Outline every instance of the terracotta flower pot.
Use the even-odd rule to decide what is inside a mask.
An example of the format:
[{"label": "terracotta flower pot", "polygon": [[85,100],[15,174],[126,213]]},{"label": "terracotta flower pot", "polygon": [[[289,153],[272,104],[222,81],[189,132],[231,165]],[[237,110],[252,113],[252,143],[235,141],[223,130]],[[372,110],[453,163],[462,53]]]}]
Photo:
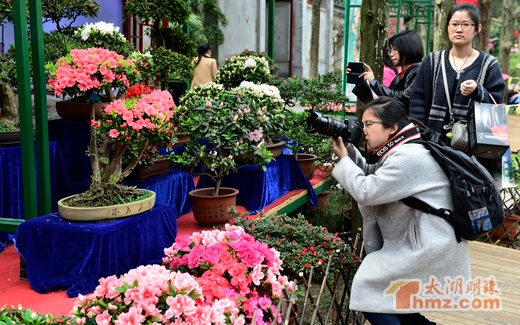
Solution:
[{"label": "terracotta flower pot", "polygon": [[272,144],[267,145],[266,148],[272,152],[273,158],[277,158],[281,156],[283,152],[283,147],[286,143],[286,141],[285,141],[280,140]]},{"label": "terracotta flower pot", "polygon": [[516,237],[519,231],[520,215],[515,213],[511,213],[513,214],[508,215],[504,221],[502,225],[492,232],[491,235],[492,240],[496,241],[498,240],[503,243],[508,244],[510,243],[512,239]]},{"label": "terracotta flower pot", "polygon": [[[57,114],[65,120],[81,120],[90,121],[90,103],[76,103],[64,101],[56,102],[56,110]],[[94,104],[95,110],[95,118],[98,119],[101,117],[103,107],[107,104],[97,103]]]},{"label": "terracotta flower pot", "polygon": [[314,177],[315,167],[315,161],[317,160],[317,156],[312,154],[296,154],[296,159],[305,176],[308,180],[310,180]]},{"label": "terracotta flower pot", "polygon": [[141,181],[150,177],[168,173],[169,171],[169,161],[165,159],[158,160],[152,165],[149,168],[139,165],[138,164],[126,178],[128,180]]},{"label": "terracotta flower pot", "polygon": [[213,196],[213,187],[207,188],[196,189],[189,192],[189,195],[192,199],[193,213],[195,220],[202,225],[221,225],[226,223],[231,219],[227,209],[232,206],[236,206],[236,198],[239,192],[239,190],[232,188],[221,187],[218,196]]}]

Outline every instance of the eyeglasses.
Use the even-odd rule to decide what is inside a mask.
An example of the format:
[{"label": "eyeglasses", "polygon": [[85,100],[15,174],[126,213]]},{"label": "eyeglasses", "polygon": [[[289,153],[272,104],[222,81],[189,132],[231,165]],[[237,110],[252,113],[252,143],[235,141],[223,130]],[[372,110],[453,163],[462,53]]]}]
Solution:
[{"label": "eyeglasses", "polygon": [[456,30],[460,27],[458,26],[462,27],[463,30],[467,30],[473,26],[475,26],[475,24],[465,23],[459,23],[451,22],[453,23],[449,23],[449,25],[448,25],[450,29],[455,31]]},{"label": "eyeglasses", "polygon": [[378,121],[368,120],[362,123],[364,128],[367,128],[374,124],[385,124],[381,121]]}]

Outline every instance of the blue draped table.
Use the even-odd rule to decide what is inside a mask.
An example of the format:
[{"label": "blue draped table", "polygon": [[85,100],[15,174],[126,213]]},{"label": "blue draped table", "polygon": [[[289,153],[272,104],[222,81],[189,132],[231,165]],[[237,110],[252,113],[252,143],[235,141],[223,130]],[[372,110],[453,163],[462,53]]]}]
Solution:
[{"label": "blue draped table", "polygon": [[[22,155],[20,146],[9,146],[7,147],[0,147],[0,217],[22,219],[24,218],[24,199],[22,175]],[[50,181],[51,189],[52,211],[57,211],[57,201],[62,198],[71,194],[71,185],[66,172],[64,162],[60,148],[55,142],[49,142]],[[37,179],[37,175],[31,176]]]},{"label": "blue draped table", "polygon": [[[222,181],[221,186],[235,188],[240,191],[237,197],[237,205],[243,206],[252,213],[256,213],[286,194],[293,190],[300,189],[305,189],[308,191],[311,204],[317,205],[317,196],[310,182],[307,180],[293,155],[282,155],[274,161],[267,164],[265,173],[261,168],[250,165],[246,165],[240,166],[237,173],[233,173],[226,175]],[[214,185],[214,181],[205,176],[199,178],[196,188],[210,187]]]},{"label": "blue draped table", "polygon": [[151,210],[138,215],[106,222],[73,222],[62,219],[58,212],[23,222],[18,228],[15,238],[16,248],[25,262],[27,277],[32,288],[39,293],[47,293],[52,290],[65,289],[69,297],[92,292],[98,284],[98,278],[127,273],[130,269],[143,265],[161,263],[165,248],[173,244],[177,234],[176,212],[173,207],[156,204]]}]

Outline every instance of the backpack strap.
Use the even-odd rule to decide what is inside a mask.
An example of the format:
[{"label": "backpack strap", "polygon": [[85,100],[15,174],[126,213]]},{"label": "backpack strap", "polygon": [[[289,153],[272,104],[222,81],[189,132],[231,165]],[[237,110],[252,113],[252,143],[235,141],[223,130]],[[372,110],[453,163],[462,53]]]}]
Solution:
[{"label": "backpack strap", "polygon": [[[436,209],[431,206],[425,202],[415,197],[411,196],[400,200],[404,203],[404,204],[412,208],[422,211],[426,213],[435,215],[442,218],[447,221],[451,215],[452,210],[442,208]],[[461,243],[461,238],[457,232],[455,232],[455,237],[456,235],[457,242]]]},{"label": "backpack strap", "polygon": [[[415,197],[412,196],[401,199],[404,204],[414,209],[422,211],[426,213],[435,215],[442,218],[447,221],[451,217],[452,211],[448,209],[442,208],[437,209],[433,207],[427,203]],[[429,149],[428,144],[423,140],[412,140],[408,143],[420,143],[426,146],[427,149]],[[456,235],[457,242],[461,242],[461,238],[457,232],[455,232],[455,237]]]}]

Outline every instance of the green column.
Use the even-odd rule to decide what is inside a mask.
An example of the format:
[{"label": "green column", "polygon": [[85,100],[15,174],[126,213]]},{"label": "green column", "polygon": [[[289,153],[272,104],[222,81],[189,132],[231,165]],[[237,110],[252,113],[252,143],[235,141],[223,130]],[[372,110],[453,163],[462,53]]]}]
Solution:
[{"label": "green column", "polygon": [[34,152],[33,135],[31,94],[28,49],[27,22],[26,13],[26,2],[21,0],[15,0],[13,3],[13,13],[15,44],[16,50],[17,84],[18,90],[19,112],[22,161],[22,177],[24,193],[24,205],[25,219],[29,219],[37,217],[37,207]]},{"label": "green column", "polygon": [[37,151],[38,173],[38,215],[45,215],[51,212],[51,197],[50,174],[49,143],[48,132],[48,115],[46,91],[46,78],[44,66],[45,62],[44,54],[43,33],[43,26],[40,22],[42,21],[42,11],[41,0],[29,1],[31,42],[33,74],[34,99],[35,111],[36,135]]},{"label": "green column", "polygon": [[269,0],[269,5],[268,26],[268,56],[274,60],[274,42],[275,20],[275,0]]}]

